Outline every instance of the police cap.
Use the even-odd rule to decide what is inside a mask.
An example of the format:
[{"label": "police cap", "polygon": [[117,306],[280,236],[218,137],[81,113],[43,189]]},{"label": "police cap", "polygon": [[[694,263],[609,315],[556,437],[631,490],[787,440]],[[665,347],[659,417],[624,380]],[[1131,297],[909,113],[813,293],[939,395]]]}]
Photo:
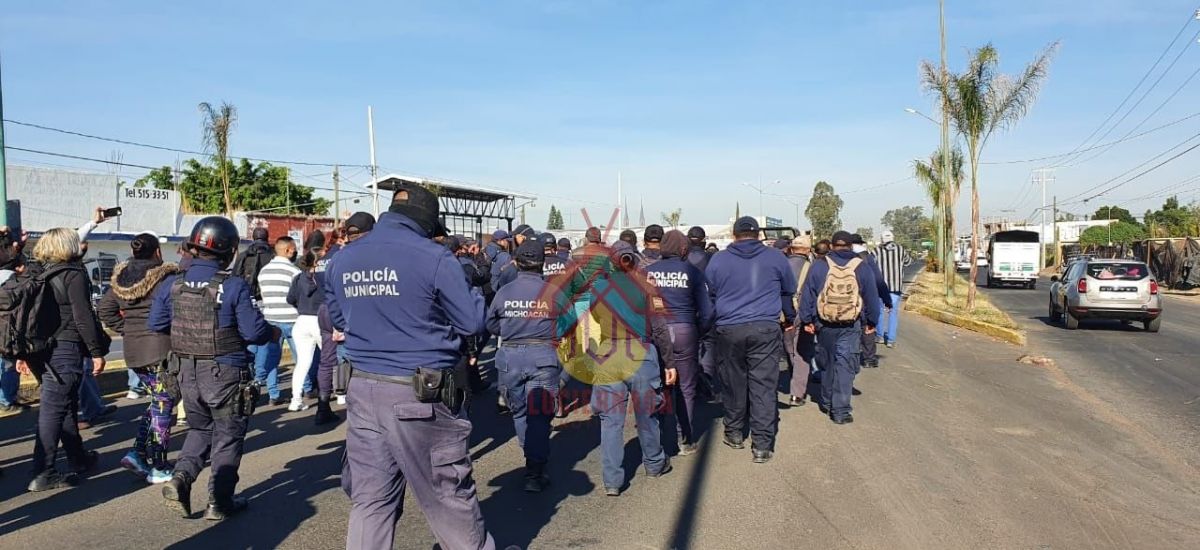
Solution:
[{"label": "police cap", "polygon": [[540,235],[538,239],[542,244],[543,248],[547,248],[552,249],[557,247],[557,240],[553,234],[547,232]]},{"label": "police cap", "polygon": [[538,240],[530,239],[525,241],[517,247],[515,256],[518,263],[530,266],[544,263],[544,249],[542,245]]},{"label": "police cap", "polygon": [[664,229],[661,225],[655,224],[651,224],[645,228],[643,238],[645,242],[661,242],[664,235]]},{"label": "police cap", "polygon": [[699,226],[693,226],[688,230],[687,235],[688,239],[693,240],[704,240],[706,237],[706,233],[703,227]]}]

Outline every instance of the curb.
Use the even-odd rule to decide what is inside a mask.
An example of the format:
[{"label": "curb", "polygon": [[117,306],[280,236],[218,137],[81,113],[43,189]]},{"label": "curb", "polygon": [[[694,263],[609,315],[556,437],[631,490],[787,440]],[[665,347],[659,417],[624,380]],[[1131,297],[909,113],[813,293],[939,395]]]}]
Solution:
[{"label": "curb", "polygon": [[905,310],[913,312],[937,321],[987,335],[1023,347],[1026,343],[1026,336],[1023,332],[971,319],[946,311],[923,306],[914,306],[906,303]]}]

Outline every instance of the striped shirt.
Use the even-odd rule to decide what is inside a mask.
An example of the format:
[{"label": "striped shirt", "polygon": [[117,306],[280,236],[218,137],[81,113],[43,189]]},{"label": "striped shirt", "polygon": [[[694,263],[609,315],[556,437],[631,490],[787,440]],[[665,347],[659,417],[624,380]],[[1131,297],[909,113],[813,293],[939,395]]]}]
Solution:
[{"label": "striped shirt", "polygon": [[875,250],[875,255],[884,279],[891,293],[900,294],[903,290],[903,268],[913,263],[911,258],[903,246],[893,241],[883,244]]},{"label": "striped shirt", "polygon": [[298,315],[297,309],[288,303],[287,299],[292,282],[296,275],[302,271],[284,257],[276,256],[262,268],[258,276],[258,280],[262,296],[262,311],[266,320],[271,323],[295,323]]}]

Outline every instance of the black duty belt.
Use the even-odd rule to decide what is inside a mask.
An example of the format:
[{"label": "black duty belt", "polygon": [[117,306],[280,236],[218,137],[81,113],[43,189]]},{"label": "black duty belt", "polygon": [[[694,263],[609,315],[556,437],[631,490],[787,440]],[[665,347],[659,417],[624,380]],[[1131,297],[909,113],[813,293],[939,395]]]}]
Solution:
[{"label": "black duty belt", "polygon": [[820,321],[820,326],[824,327],[837,328],[849,328],[854,326],[858,322],[836,323],[823,321]]},{"label": "black duty belt", "polygon": [[382,382],[413,386],[413,376],[400,376],[384,375],[367,372],[357,369],[353,369],[351,376],[361,378]]},{"label": "black duty belt", "polygon": [[546,340],[534,339],[520,339],[518,340],[506,340],[501,343],[501,347],[531,346],[542,345],[556,346],[555,341],[547,339]]}]

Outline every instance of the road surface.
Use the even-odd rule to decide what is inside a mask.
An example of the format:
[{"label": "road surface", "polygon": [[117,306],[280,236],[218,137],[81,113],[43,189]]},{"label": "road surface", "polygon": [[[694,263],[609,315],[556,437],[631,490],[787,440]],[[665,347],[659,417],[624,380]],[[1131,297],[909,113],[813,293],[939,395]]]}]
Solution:
[{"label": "road surface", "polygon": [[[484,514],[500,548],[786,548],[1200,548],[1200,502],[1194,429],[1165,411],[1185,412],[1183,404],[1161,405],[1143,394],[1168,376],[1139,374],[1145,385],[1100,383],[1107,366],[1088,371],[1087,343],[1057,353],[1055,365],[1026,365],[1015,360],[1028,351],[905,313],[898,348],[883,351],[883,366],[858,377],[854,425],[835,426],[811,405],[782,411],[776,459],[765,465],[751,464],[750,450],[734,451],[720,444],[716,407],[702,409],[709,432],[696,455],[674,458],[675,472],[655,480],[629,468],[629,489],[619,498],[604,496],[599,478],[598,424],[578,413],[556,424],[552,442],[551,489],[534,497],[521,492],[522,459],[508,418],[498,417],[485,398],[473,409],[475,477]],[[131,421],[145,402],[123,402],[117,421],[85,432],[90,447],[102,450],[102,469],[76,489],[34,495],[22,493],[30,457],[32,414],[0,420],[0,461],[7,473],[0,481],[0,548],[32,548],[53,540],[58,547],[95,549],[156,548],[186,549],[245,548],[323,549],[343,547],[349,502],[338,486],[344,426],[318,433],[311,424],[311,411],[289,414],[282,406],[262,409],[253,420],[239,488],[252,500],[249,513],[220,524],[178,519],[161,506],[159,494],[116,468],[134,431]],[[435,543],[411,495],[397,529],[396,549],[430,549]],[[1153,362],[1149,345],[1127,353],[1130,371]],[[1153,335],[1082,331],[1072,338],[1140,338]],[[638,447],[631,439],[626,447],[626,464],[638,462]],[[1168,320],[1161,335],[1169,343],[1177,326]],[[1030,347],[1043,347],[1039,328]],[[196,490],[197,507],[205,496]]]}]

